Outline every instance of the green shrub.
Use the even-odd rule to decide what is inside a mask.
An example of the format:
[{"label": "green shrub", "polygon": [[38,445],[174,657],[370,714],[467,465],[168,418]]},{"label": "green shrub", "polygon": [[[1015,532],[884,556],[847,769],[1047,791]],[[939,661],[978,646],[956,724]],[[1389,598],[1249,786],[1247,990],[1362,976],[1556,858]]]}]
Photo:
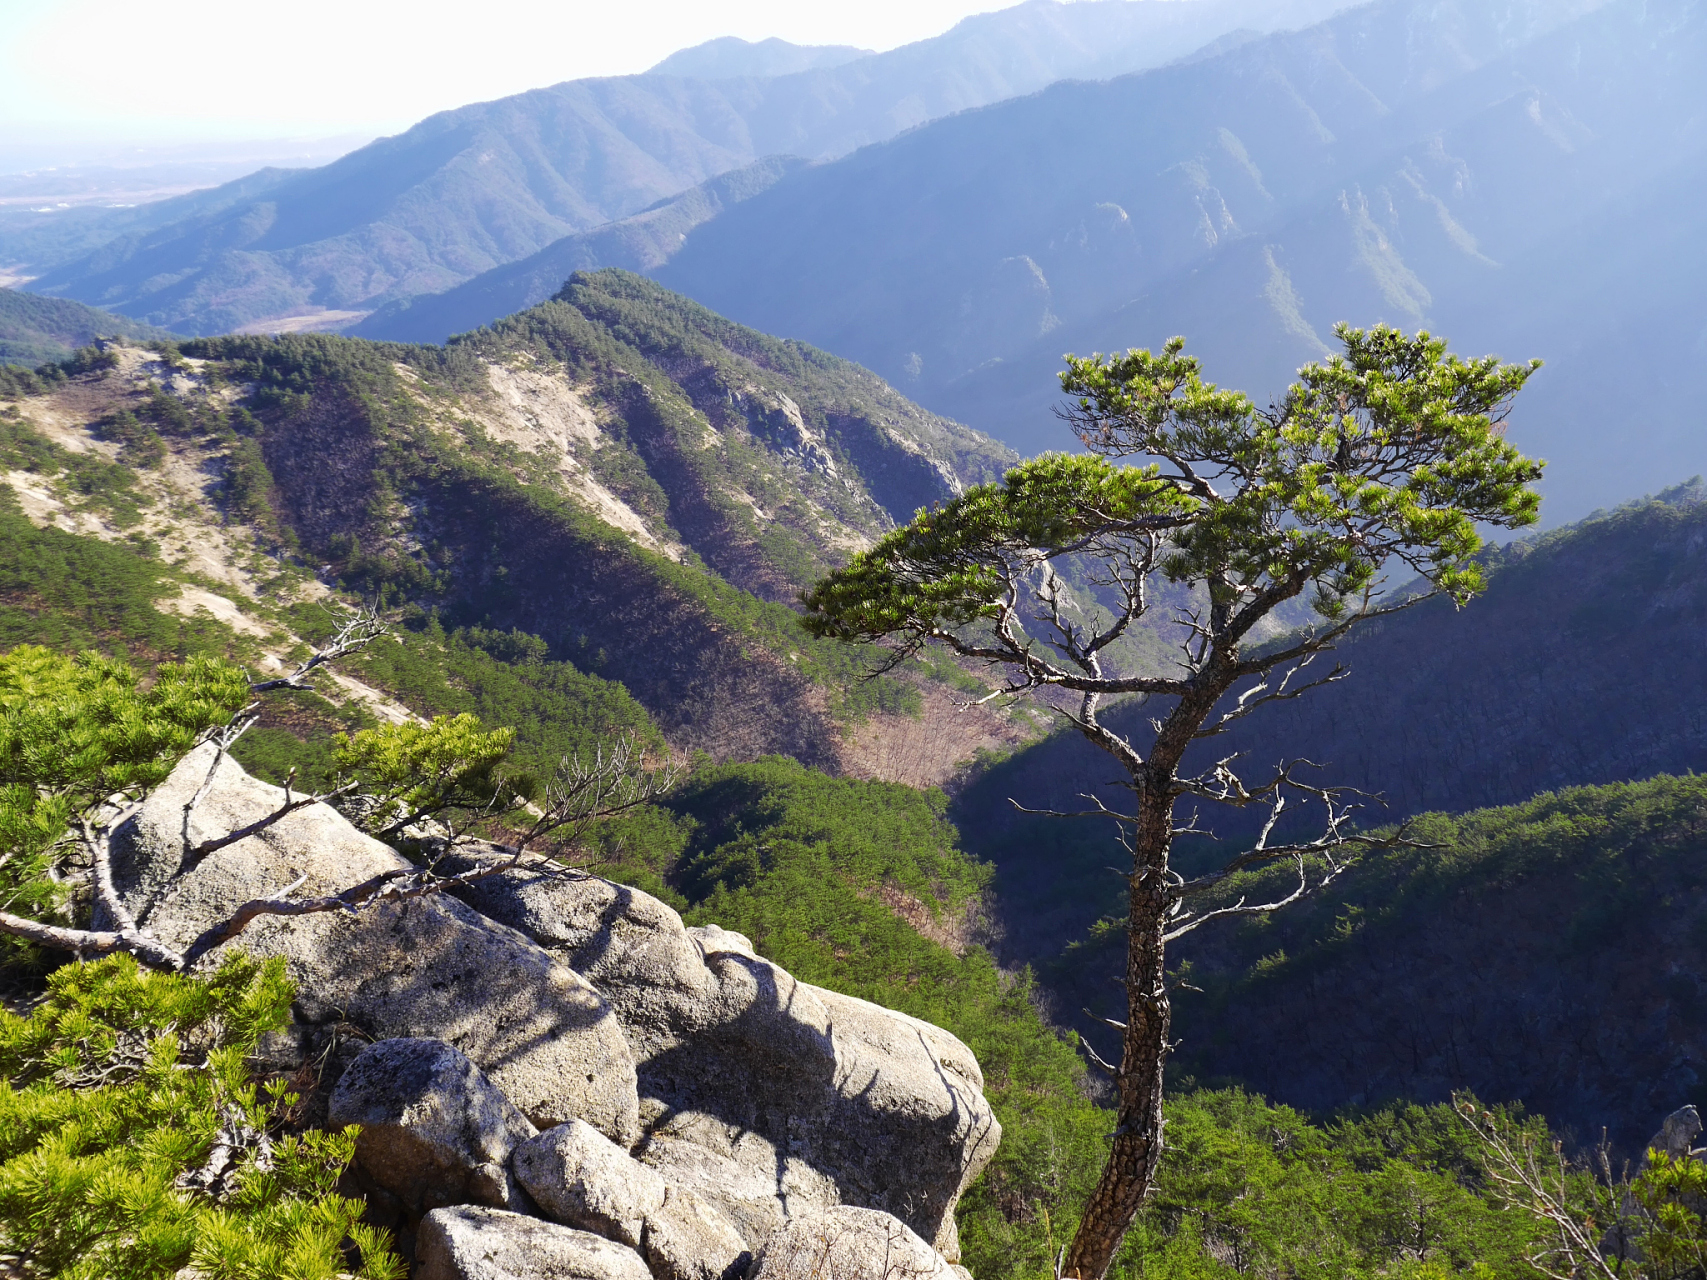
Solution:
[{"label": "green shrub", "polygon": [[96,424],[98,434],[103,439],[120,444],[119,461],[125,465],[142,468],[157,467],[164,459],[166,451],[164,442],[158,432],[140,422],[135,414],[126,409],[108,415]]},{"label": "green shrub", "polygon": [[[92,653],[71,657],[25,644],[0,657],[0,909],[44,919],[64,910],[65,887],[51,875],[55,847],[65,836],[73,817],[111,794],[159,784],[202,729],[223,722],[248,699],[247,680],[238,669],[205,657],[161,666],[146,689],[128,664]],[[7,934],[0,941],[0,959],[17,960],[34,954],[26,945]]]},{"label": "green shrub", "polygon": [[125,955],[94,963],[66,965],[50,977],[48,996],[27,1018],[0,1012],[0,1249],[21,1256],[30,1275],[66,1280],[167,1280],[189,1266],[210,1280],[327,1280],[351,1272],[365,1280],[401,1280],[404,1270],[383,1234],[359,1220],[363,1205],[333,1193],[334,1182],[353,1155],[355,1131],[269,1137],[281,1110],[297,1100],[281,1088],[257,1089],[244,1064],[262,1033],[285,1025],[293,993],[279,958],[262,964],[234,955],[208,979],[146,972]]},{"label": "green shrub", "polygon": [[[12,467],[48,478],[57,492],[73,509],[90,509],[106,515],[120,528],[129,527],[140,521],[140,510],[149,500],[136,489],[134,469],[128,463],[138,460],[134,454],[123,463],[110,462],[95,454],[73,452],[49,440],[31,426],[15,418],[0,418],[0,460]],[[121,415],[130,419],[130,425],[113,428],[126,434],[127,443],[133,439],[147,456],[154,456],[147,438],[153,434],[129,415]]]}]

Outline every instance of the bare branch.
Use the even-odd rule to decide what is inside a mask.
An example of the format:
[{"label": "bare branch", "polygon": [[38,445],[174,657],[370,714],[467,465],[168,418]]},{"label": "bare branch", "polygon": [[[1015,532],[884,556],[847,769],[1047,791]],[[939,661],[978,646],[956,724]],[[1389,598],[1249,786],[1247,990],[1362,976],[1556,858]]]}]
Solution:
[{"label": "bare branch", "polygon": [[110,846],[107,831],[119,825],[139,807],[135,802],[119,809],[107,829],[98,834],[85,816],[79,815],[77,822],[82,839],[91,856],[94,896],[99,907],[117,926],[122,934],[135,934],[139,932],[137,922],[117,894],[111,874]]},{"label": "bare branch", "polygon": [[1193,737],[1200,739],[1215,736],[1225,731],[1228,725],[1247,716],[1259,708],[1277,702],[1295,699],[1310,691],[1344,679],[1350,674],[1349,669],[1337,664],[1326,675],[1293,687],[1290,682],[1317,658],[1322,650],[1316,650],[1306,655],[1283,674],[1277,687],[1271,691],[1268,680],[1263,680],[1238,696],[1235,707],[1222,715],[1209,726],[1196,732]]},{"label": "bare branch", "polygon": [[[292,799],[288,780],[283,803],[276,810],[253,822],[232,831],[223,836],[202,841],[191,849],[192,857],[198,860],[214,852],[267,829],[291,814],[345,795],[354,790],[357,784],[352,781],[325,793]],[[291,772],[294,778],[294,767]]]},{"label": "bare branch", "polygon": [[[522,865],[526,850],[515,846],[508,855],[451,876],[439,876],[430,869],[398,868],[383,872],[338,893],[298,900],[288,896],[305,881],[303,877],[270,898],[254,899],[242,904],[230,917],[204,931],[185,952],[182,963],[188,967],[216,947],[240,935],[256,919],[273,916],[297,916],[335,912],[353,912],[369,906],[431,896],[463,887]],[[577,868],[563,867],[560,874],[582,876],[588,874]]]},{"label": "bare branch", "polygon": [[[1525,1209],[1550,1227],[1554,1235],[1550,1245],[1527,1257],[1528,1263],[1549,1280],[1579,1280],[1586,1275],[1606,1280],[1620,1280],[1620,1269],[1602,1252],[1593,1219],[1572,1210],[1567,1193],[1569,1170],[1557,1140],[1544,1156],[1531,1137],[1520,1131],[1514,1137],[1491,1111],[1480,1111],[1466,1095],[1454,1095],[1453,1110],[1480,1140],[1485,1158],[1483,1166],[1498,1197],[1509,1205]],[[1605,1215],[1616,1220],[1615,1211]]]},{"label": "bare branch", "polygon": [[674,762],[654,771],[643,768],[640,742],[628,734],[607,747],[603,744],[596,745],[592,760],[584,764],[579,756],[564,758],[548,787],[537,818],[517,843],[522,850],[547,836],[567,831],[568,841],[578,840],[593,823],[627,812],[674,788],[683,770]]},{"label": "bare branch", "polygon": [[1171,942],[1216,919],[1234,916],[1263,914],[1280,909],[1324,887],[1334,879],[1344,868],[1343,864],[1330,864],[1330,871],[1314,886],[1310,884],[1305,857],[1298,855],[1299,884],[1294,890],[1282,897],[1270,902],[1250,904],[1244,896],[1232,905],[1215,909],[1192,916],[1177,916],[1178,923],[1164,932],[1163,942]]},{"label": "bare branch", "polygon": [[1064,811],[1049,809],[1033,809],[1010,797],[1009,802],[1017,811],[1032,815],[1065,818],[1088,817],[1108,817],[1118,822],[1133,823],[1137,821],[1136,816],[1122,813],[1117,810],[1111,809],[1092,793],[1080,793],[1080,798],[1090,801],[1094,808],[1076,811]]},{"label": "bare branch", "polygon": [[106,955],[115,952],[127,952],[155,967],[173,970],[183,967],[183,959],[155,939],[138,931],[97,931],[58,927],[0,911],[0,932],[57,950],[73,952],[80,957]]},{"label": "bare branch", "polygon": [[306,689],[313,687],[305,682],[308,675],[321,666],[360,650],[390,630],[379,618],[376,610],[365,607],[351,610],[331,639],[315,651],[288,675],[265,681],[251,681],[250,691],[257,693],[283,688]]},{"label": "bare branch", "polygon": [[211,790],[221,763],[230,747],[260,718],[252,714],[259,704],[251,703],[233,715],[229,722],[210,733],[207,740],[213,742],[216,748],[203,781],[183,807],[181,836],[186,848],[191,844],[190,824],[195,810]]},{"label": "bare branch", "polygon": [[1078,1041],[1094,1066],[1105,1072],[1112,1077],[1118,1079],[1119,1071],[1117,1067],[1100,1056],[1085,1037],[1081,1036]]},{"label": "bare branch", "polygon": [[1096,1014],[1087,1008],[1081,1009],[1085,1016],[1110,1028],[1124,1033],[1129,1028],[1127,1023],[1106,1018]]}]

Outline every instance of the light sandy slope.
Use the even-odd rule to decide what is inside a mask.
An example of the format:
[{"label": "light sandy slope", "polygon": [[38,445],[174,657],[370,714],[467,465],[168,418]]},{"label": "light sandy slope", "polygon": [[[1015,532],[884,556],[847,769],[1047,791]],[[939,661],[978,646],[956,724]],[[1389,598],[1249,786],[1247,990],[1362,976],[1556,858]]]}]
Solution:
[{"label": "light sandy slope", "polygon": [[[187,618],[204,613],[239,635],[261,642],[255,665],[265,675],[287,670],[287,657],[304,643],[279,621],[279,609],[297,601],[327,599],[333,594],[323,583],[298,575],[281,584],[279,562],[268,554],[251,526],[221,519],[216,491],[223,477],[223,451],[195,442],[174,440],[158,468],[135,469],[136,487],[151,503],[142,508],[140,523],[123,528],[101,512],[82,507],[56,478],[19,470],[0,472],[32,524],[117,542],[139,537],[154,541],[164,562],[199,581],[179,583],[178,594],[156,600],[156,608]],[[53,443],[70,452],[117,461],[119,446],[99,438],[95,423],[105,415],[130,404],[137,393],[156,386],[188,400],[209,396],[228,401],[237,394],[228,387],[210,388],[196,372],[204,362],[188,361],[188,371],[171,367],[147,350],[113,347],[119,365],[102,379],[77,379],[45,395],[0,404]],[[352,677],[334,673],[334,701],[358,700],[380,719],[394,722],[419,718],[400,703]]]}]

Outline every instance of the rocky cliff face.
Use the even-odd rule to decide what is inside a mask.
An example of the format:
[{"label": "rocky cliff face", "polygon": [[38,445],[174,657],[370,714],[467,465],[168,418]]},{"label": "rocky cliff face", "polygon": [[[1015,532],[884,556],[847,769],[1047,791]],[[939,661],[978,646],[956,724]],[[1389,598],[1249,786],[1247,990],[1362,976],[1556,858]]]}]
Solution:
[{"label": "rocky cliff face", "polygon": [[[995,1151],[1001,1130],[982,1094],[982,1076],[970,1050],[939,1027],[796,981],[738,935],[709,926],[688,930],[673,909],[643,893],[539,860],[502,869],[461,894],[405,898],[353,911],[263,918],[200,962],[212,966],[228,948],[284,958],[298,989],[294,1026],[271,1041],[270,1064],[311,1083],[310,1113],[364,1126],[357,1173],[377,1216],[396,1226],[429,1275],[485,1275],[462,1260],[468,1232],[485,1242],[475,1252],[569,1249],[595,1255],[602,1270],[571,1273],[702,1280],[739,1276],[756,1253],[766,1274],[781,1271],[827,1214],[839,1237],[907,1240],[935,1275],[959,1258],[953,1205]],[[168,945],[183,946],[245,902],[291,883],[305,897],[336,891],[407,864],[322,805],[298,811],[260,832],[195,860],[192,843],[266,816],[284,797],[208,745],[189,754],[117,837],[114,880],[122,907]],[[518,1276],[555,1274],[536,1260],[511,1269]],[[463,869],[498,855],[472,853]]]}]

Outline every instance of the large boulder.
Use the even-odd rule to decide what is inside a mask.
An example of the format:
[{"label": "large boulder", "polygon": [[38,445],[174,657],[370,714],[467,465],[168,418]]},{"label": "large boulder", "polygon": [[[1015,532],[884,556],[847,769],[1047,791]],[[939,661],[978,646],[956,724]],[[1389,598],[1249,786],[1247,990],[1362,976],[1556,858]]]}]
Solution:
[{"label": "large boulder", "polygon": [[664,1205],[648,1219],[642,1250],[656,1280],[743,1280],[753,1258],[742,1236],[713,1204],[692,1190],[667,1185]]},{"label": "large boulder", "polygon": [[417,1239],[415,1280],[653,1280],[646,1266],[636,1252],[596,1235],[507,1211],[471,1206],[436,1209],[423,1220]]},{"label": "large boulder", "polygon": [[[444,894],[343,911],[261,919],[202,959],[202,967],[216,967],[226,949],[237,948],[258,956],[283,956],[297,989],[296,1015],[305,1024],[351,1021],[375,1039],[427,1036],[445,1041],[465,1053],[534,1124],[545,1128],[580,1116],[626,1147],[639,1138],[634,1058],[616,1016],[590,983],[532,941]],[[296,897],[334,894],[381,873],[409,866],[394,850],[362,834],[324,804],[300,809],[263,831],[196,859],[193,845],[259,820],[280,807],[285,793],[246,774],[232,759],[206,744],[188,755],[114,838],[114,879],[121,899],[143,927],[180,950],[249,899],[275,896],[297,881]],[[210,776],[212,780],[191,813],[186,807]]]},{"label": "large boulder", "polygon": [[1693,1105],[1686,1105],[1665,1117],[1660,1129],[1648,1142],[1643,1153],[1644,1168],[1648,1163],[1650,1153],[1657,1150],[1664,1153],[1674,1162],[1695,1154],[1694,1141],[1703,1131],[1703,1124],[1698,1111]]},{"label": "large boulder", "polygon": [[355,1162],[373,1183],[397,1199],[402,1213],[414,1219],[435,1208],[465,1203],[529,1212],[533,1206],[510,1173],[509,1162],[514,1149],[536,1135],[536,1129],[462,1052],[441,1041],[423,1038],[398,1038],[378,1042],[364,1049],[344,1073],[331,1096],[329,1119],[334,1126],[360,1125]]},{"label": "large boulder", "polygon": [[982,1093],[982,1076],[969,1049],[941,1029],[875,1005],[810,986],[758,956],[743,936],[712,927],[688,930],[671,907],[637,890],[539,862],[481,880],[460,894],[475,909],[522,932],[588,978],[615,1010],[636,1056],[645,1141],[637,1154],[675,1185],[701,1193],[756,1246],[787,1217],[845,1202],[893,1213],[950,1258],[959,1258],[952,1210],[961,1191],[994,1153],[1001,1131]]},{"label": "large boulder", "polygon": [[521,1145],[514,1154],[514,1173],[546,1215],[563,1224],[593,1232],[642,1252],[656,1280],[738,1280],[752,1258],[743,1236],[711,1204],[691,1190],[669,1185],[655,1170],[640,1163],[589,1126],[577,1121],[553,1129]]},{"label": "large boulder", "polygon": [[791,1209],[799,1211],[835,1202],[835,1187],[826,1178],[804,1187],[796,1176],[800,1169],[778,1171],[763,1165],[763,1155],[773,1149],[768,1140],[753,1134],[734,1142],[744,1158],[720,1154],[693,1140],[656,1133],[647,1138],[640,1152],[640,1160],[671,1185],[692,1189],[715,1205],[751,1247],[756,1247],[785,1222]]},{"label": "large boulder", "polygon": [[948,1262],[900,1220],[881,1212],[849,1206],[841,1206],[793,1218],[764,1243],[749,1274],[749,1280],[960,1280]]},{"label": "large boulder", "polygon": [[663,1207],[667,1184],[657,1172],[641,1164],[584,1122],[573,1121],[548,1131],[521,1145],[515,1154],[514,1173],[544,1213],[560,1223],[596,1233],[635,1249],[641,1246],[647,1218]]}]

